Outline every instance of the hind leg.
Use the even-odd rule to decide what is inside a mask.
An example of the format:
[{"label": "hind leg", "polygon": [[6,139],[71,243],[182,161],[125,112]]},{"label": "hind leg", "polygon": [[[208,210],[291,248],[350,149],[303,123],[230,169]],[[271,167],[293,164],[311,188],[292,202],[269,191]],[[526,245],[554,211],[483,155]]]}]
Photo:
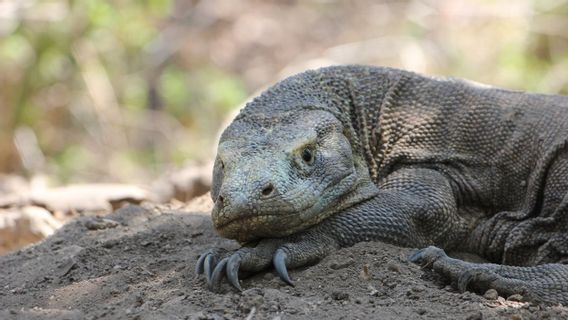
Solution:
[{"label": "hind leg", "polygon": [[564,263],[568,258],[568,151],[557,157],[548,169],[544,179],[544,185],[534,205],[529,208],[530,215],[522,220],[509,219],[508,223],[513,226],[505,239],[502,261],[503,264],[532,266],[548,263]]},{"label": "hind leg", "polygon": [[[502,212],[490,218],[478,226],[470,238],[470,249],[493,261],[499,261],[507,265],[487,263],[470,263],[448,257],[442,249],[431,247],[420,250],[410,257],[411,261],[421,264],[432,269],[437,273],[451,280],[454,285],[462,291],[471,290],[482,293],[489,289],[494,289],[504,296],[520,293],[526,300],[551,303],[568,303],[568,265],[561,264],[568,261],[568,154],[564,153],[558,156],[542,178],[544,184],[541,191],[535,194],[534,206],[524,212]],[[533,212],[538,212],[538,216],[533,216]]]},{"label": "hind leg", "polygon": [[431,246],[416,252],[410,257],[410,261],[431,269],[448,279],[461,291],[471,290],[481,294],[489,289],[495,289],[503,296],[509,296],[515,294],[521,294],[524,300],[545,303],[568,303],[568,265],[558,264],[547,264],[531,267],[522,267],[485,263],[479,264],[466,262],[448,257],[442,249]]}]

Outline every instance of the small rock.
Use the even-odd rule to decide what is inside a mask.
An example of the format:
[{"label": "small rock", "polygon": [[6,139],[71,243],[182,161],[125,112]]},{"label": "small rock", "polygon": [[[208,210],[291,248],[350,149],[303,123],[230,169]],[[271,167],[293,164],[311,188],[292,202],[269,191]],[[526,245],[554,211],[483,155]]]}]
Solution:
[{"label": "small rock", "polygon": [[108,249],[109,249],[115,246],[116,244],[117,246],[117,241],[111,240],[103,243],[102,242],[102,247]]},{"label": "small rock", "polygon": [[256,288],[252,288],[244,291],[242,293],[244,305],[248,307],[253,306],[253,307],[257,306],[261,306],[264,302],[264,292],[260,289]]},{"label": "small rock", "polygon": [[415,311],[420,315],[423,315],[427,313],[427,310],[423,308],[420,308]]},{"label": "small rock", "polygon": [[494,289],[489,289],[484,293],[483,297],[488,300],[496,300],[498,297],[499,296],[497,291]]},{"label": "small rock", "polygon": [[477,311],[479,312],[474,312],[470,314],[466,317],[466,320],[481,320],[483,319],[483,315],[481,311]]},{"label": "small rock", "polygon": [[59,272],[61,276],[65,276],[70,273],[69,272],[75,268],[76,268],[77,263],[76,263],[75,259],[71,258],[67,258],[59,264]]},{"label": "small rock", "polygon": [[374,286],[370,285],[368,287],[369,291],[370,289],[369,295],[374,296],[378,296],[379,294],[379,292]]},{"label": "small rock", "polygon": [[140,245],[146,247],[152,244],[153,242],[145,240],[141,242]]},{"label": "small rock", "polygon": [[345,300],[349,299],[349,295],[347,292],[335,291],[331,293],[331,298],[334,300],[339,300],[337,301]]},{"label": "small rock", "polygon": [[412,291],[417,292],[422,292],[426,289],[423,287],[421,287],[415,286],[411,288]]},{"label": "small rock", "polygon": [[334,270],[337,270],[345,268],[350,266],[354,264],[354,259],[350,258],[348,258],[341,261],[336,260],[330,263],[329,267]]},{"label": "small rock", "polygon": [[389,261],[386,265],[387,270],[394,272],[400,273],[400,266],[394,262],[393,261]]},{"label": "small rock", "polygon": [[514,294],[510,296],[506,299],[509,301],[522,302],[523,300],[523,296],[519,294]]},{"label": "small rock", "polygon": [[94,217],[94,218],[87,220],[84,224],[87,229],[92,230],[101,230],[111,228],[113,228],[119,225],[119,223],[113,220],[98,217]]},{"label": "small rock", "polygon": [[268,272],[263,275],[264,280],[270,281],[271,280],[275,277],[274,276],[272,273]]},{"label": "small rock", "polygon": [[417,293],[412,291],[413,290],[409,290],[406,292],[406,296],[410,299],[412,300],[416,300],[420,299],[420,297]]},{"label": "small rock", "polygon": [[511,320],[522,320],[522,316],[519,314],[515,314],[511,316]]},{"label": "small rock", "polygon": [[348,293],[339,291],[336,291],[332,292],[331,296],[333,300],[341,301],[342,300],[347,300],[349,297]]}]

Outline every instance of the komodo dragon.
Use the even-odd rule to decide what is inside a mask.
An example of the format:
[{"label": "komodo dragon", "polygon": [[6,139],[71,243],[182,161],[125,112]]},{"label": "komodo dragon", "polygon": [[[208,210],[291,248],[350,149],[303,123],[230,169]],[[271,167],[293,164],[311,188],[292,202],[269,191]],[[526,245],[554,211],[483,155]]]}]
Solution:
[{"label": "komodo dragon", "polygon": [[[568,261],[568,97],[527,93],[493,88],[457,79],[428,77],[396,69],[366,66],[335,66],[299,74],[281,81],[247,104],[221,136],[214,168],[212,195],[215,205],[211,216],[219,235],[237,240],[245,245],[234,253],[217,248],[206,251],[197,262],[196,273],[205,273],[210,288],[217,289],[224,274],[235,288],[241,289],[238,278],[239,271],[254,273],[273,265],[282,280],[292,285],[287,269],[315,263],[335,250],[363,241],[381,241],[402,246],[423,248],[409,258],[452,280],[459,289],[480,292],[493,288],[505,296],[520,292],[527,300],[568,304],[568,265],[561,264]],[[443,250],[474,253],[494,263],[475,264],[448,257]]]}]

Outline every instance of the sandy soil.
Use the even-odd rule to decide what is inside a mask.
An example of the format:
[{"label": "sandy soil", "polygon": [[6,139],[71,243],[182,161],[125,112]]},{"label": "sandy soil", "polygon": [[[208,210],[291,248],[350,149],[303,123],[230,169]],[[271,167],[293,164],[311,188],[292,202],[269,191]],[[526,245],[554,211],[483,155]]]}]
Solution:
[{"label": "sandy soil", "polygon": [[379,243],[361,243],[353,247],[340,250],[315,266],[291,271],[296,287],[285,286],[271,270],[242,281],[244,292],[240,293],[225,284],[221,293],[212,293],[207,290],[203,279],[194,277],[194,264],[200,253],[213,246],[237,248],[237,243],[215,236],[208,214],[211,205],[208,199],[202,197],[181,208],[157,207],[151,205],[131,206],[121,209],[103,218],[83,217],[69,223],[55,234],[39,244],[0,258],[0,319],[277,319],[411,319],[557,319],[568,318],[568,309],[560,306],[541,306],[507,300],[503,298],[487,299],[472,293],[458,293],[434,276],[407,262],[406,258],[413,250]]}]

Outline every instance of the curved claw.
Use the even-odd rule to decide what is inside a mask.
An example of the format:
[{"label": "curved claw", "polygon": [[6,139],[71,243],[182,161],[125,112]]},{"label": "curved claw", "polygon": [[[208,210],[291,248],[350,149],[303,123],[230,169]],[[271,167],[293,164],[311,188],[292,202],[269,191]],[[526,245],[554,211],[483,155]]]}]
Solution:
[{"label": "curved claw", "polygon": [[227,276],[231,284],[240,291],[243,291],[240,285],[238,277],[238,272],[240,265],[241,261],[241,257],[237,254],[233,254],[229,259],[227,263]]},{"label": "curved claw", "polygon": [[204,259],[204,271],[207,282],[210,283],[211,281],[213,270],[215,268],[216,264],[216,260],[217,260],[213,254],[209,252]]},{"label": "curved claw", "polygon": [[216,266],[212,273],[211,277],[207,282],[210,289],[213,290],[220,281],[220,280],[225,273],[225,269],[227,262],[230,258],[223,258]]},{"label": "curved claw", "polygon": [[423,267],[427,267],[431,266],[434,262],[443,257],[448,257],[443,250],[439,248],[433,246],[429,246],[429,247],[421,249],[416,252],[409,257],[409,261],[414,263],[419,264]]},{"label": "curved claw", "polygon": [[295,286],[288,274],[288,272],[285,264],[286,254],[283,249],[278,249],[275,254],[273,258],[273,264],[281,280],[291,286]]},{"label": "curved claw", "polygon": [[203,274],[204,270],[203,262],[204,262],[205,257],[207,254],[205,253],[203,254],[201,254],[196,263],[195,268],[195,273],[197,276]]},{"label": "curved claw", "polygon": [[421,264],[423,262],[424,258],[424,249],[420,249],[414,253],[408,258],[410,262],[417,264]]}]

